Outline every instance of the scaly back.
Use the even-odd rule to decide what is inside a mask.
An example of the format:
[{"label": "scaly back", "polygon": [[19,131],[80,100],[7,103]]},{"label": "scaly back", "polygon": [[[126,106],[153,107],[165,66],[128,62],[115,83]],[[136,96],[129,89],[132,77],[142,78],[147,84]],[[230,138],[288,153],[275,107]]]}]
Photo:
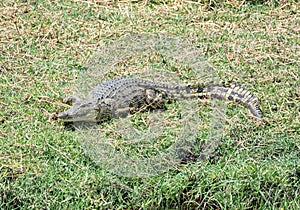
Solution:
[{"label": "scaly back", "polygon": [[176,100],[177,99],[200,98],[211,98],[215,99],[233,101],[238,103],[248,108],[255,117],[262,120],[261,113],[259,103],[257,97],[248,90],[243,86],[235,84],[216,83],[210,82],[212,83],[205,84],[201,82],[196,82],[188,84],[183,84],[161,83],[153,82],[136,78],[118,78],[103,83],[97,86],[91,91],[90,95],[90,99],[94,99],[101,100],[107,98],[116,99],[121,98],[125,98],[131,95],[138,94],[138,92],[150,89],[158,93],[163,94],[163,98],[167,100],[172,99]]}]

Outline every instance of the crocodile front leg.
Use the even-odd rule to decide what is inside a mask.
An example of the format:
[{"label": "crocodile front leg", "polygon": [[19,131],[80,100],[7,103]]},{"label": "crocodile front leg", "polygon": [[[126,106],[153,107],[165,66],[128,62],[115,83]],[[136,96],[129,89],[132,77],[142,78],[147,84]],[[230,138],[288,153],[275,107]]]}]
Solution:
[{"label": "crocodile front leg", "polygon": [[67,97],[63,99],[63,102],[67,104],[72,105],[76,103],[80,103],[82,100],[79,96],[75,95],[73,95],[68,97]]}]

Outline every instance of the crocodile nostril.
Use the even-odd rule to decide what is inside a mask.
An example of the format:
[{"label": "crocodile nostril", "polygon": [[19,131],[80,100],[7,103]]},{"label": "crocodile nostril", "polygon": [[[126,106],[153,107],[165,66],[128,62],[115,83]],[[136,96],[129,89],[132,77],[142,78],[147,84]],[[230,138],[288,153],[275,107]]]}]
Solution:
[{"label": "crocodile nostril", "polygon": [[63,113],[59,113],[57,117],[61,119],[65,118],[69,116],[66,112],[61,112]]}]

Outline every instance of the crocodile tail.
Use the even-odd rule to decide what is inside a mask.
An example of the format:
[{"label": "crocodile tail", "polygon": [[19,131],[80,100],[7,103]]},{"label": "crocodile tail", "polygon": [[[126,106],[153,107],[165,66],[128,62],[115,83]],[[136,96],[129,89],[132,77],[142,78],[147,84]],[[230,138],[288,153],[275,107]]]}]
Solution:
[{"label": "crocodile tail", "polygon": [[224,86],[210,85],[203,88],[202,89],[200,94],[204,96],[221,100],[225,100],[234,101],[246,107],[250,110],[254,117],[255,117],[261,120],[262,118],[260,106],[258,100],[258,98],[254,95],[242,85],[234,84],[229,85],[231,86]]}]

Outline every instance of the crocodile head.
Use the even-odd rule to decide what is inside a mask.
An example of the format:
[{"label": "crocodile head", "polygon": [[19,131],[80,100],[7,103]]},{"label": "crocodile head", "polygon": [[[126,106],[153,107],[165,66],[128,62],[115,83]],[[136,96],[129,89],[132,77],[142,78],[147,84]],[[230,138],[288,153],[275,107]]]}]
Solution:
[{"label": "crocodile head", "polygon": [[99,113],[99,104],[96,102],[98,101],[90,100],[84,100],[86,101],[81,101],[74,103],[70,109],[64,112],[59,113],[57,117],[63,121],[66,122],[97,122],[97,117]]}]

